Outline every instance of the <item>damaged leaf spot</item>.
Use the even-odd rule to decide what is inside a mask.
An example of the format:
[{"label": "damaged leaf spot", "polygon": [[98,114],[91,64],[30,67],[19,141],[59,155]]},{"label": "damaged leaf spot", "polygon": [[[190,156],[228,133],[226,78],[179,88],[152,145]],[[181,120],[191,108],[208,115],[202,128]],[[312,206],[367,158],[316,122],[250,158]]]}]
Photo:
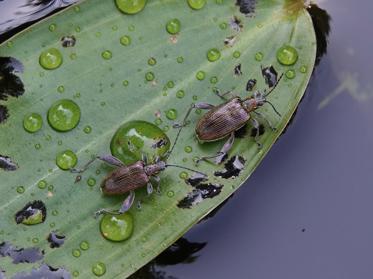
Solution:
[{"label": "damaged leaf spot", "polygon": [[[2,155],[0,155],[0,169],[2,169],[6,171],[15,171],[18,167],[18,166],[15,162],[14,163],[10,157]],[[1,118],[1,105],[0,107],[0,120]],[[1,119],[0,121],[1,123]]]},{"label": "damaged leaf spot", "polygon": [[45,205],[42,201],[38,200],[27,203],[20,211],[18,211],[15,215],[15,220],[17,224],[33,225],[37,224],[42,223],[45,221],[47,213]]},{"label": "damaged leaf spot", "polygon": [[225,46],[231,47],[235,44],[236,40],[236,36],[229,36],[225,38],[224,41]]},{"label": "damaged leaf spot", "polygon": [[76,40],[75,36],[71,35],[73,36],[64,36],[61,38],[61,42],[62,46],[66,48],[67,47],[71,47],[75,46]]},{"label": "damaged leaf spot", "polygon": [[220,194],[223,185],[217,185],[209,183],[207,184],[201,184],[197,185],[193,191],[187,194],[187,196],[178,203],[178,207],[181,208],[191,208],[191,207],[196,205],[203,201],[203,200],[208,198],[212,198]]},{"label": "damaged leaf spot", "polygon": [[64,244],[65,240],[65,236],[61,235],[58,235],[56,232],[52,231],[48,236],[47,241],[50,243],[50,247],[53,248],[58,248],[62,246]]},{"label": "damaged leaf spot", "polygon": [[224,170],[220,171],[216,171],[214,174],[215,176],[219,176],[226,179],[231,178],[237,177],[244,168],[245,163],[245,159],[243,157],[239,156],[233,156],[229,161],[225,163],[224,168],[225,166]]},{"label": "damaged leaf spot", "polygon": [[186,183],[194,187],[201,183],[205,181],[209,179],[204,175],[200,173],[194,173],[191,178],[186,179]]},{"label": "damaged leaf spot", "polygon": [[[20,78],[15,74],[23,72],[23,67],[22,63],[18,60],[12,57],[0,57],[0,101],[6,101],[9,96],[14,97],[18,97],[24,94],[25,91],[24,86]],[[0,123],[4,122],[8,117],[8,111],[6,107],[0,104]]]},{"label": "damaged leaf spot", "polygon": [[236,2],[236,6],[240,6],[239,7],[240,12],[248,16],[250,16],[254,14],[257,0],[237,0]]},{"label": "damaged leaf spot", "polygon": [[257,82],[257,80],[255,79],[249,79],[246,85],[246,91],[252,91],[254,88]]},{"label": "damaged leaf spot", "polygon": [[163,138],[160,139],[154,143],[152,144],[152,148],[154,149],[158,148],[162,148],[162,147],[167,145],[168,143],[167,139]]},{"label": "damaged leaf spot", "polygon": [[232,18],[231,18],[229,23],[232,30],[237,31],[235,32],[240,32],[243,27],[242,21],[238,18],[235,16]]},{"label": "damaged leaf spot", "polygon": [[8,257],[12,258],[14,264],[25,263],[33,263],[42,260],[44,252],[40,250],[40,249],[36,247],[24,248],[19,248],[14,246],[7,242],[3,242],[1,243],[0,244],[0,257]]},{"label": "damaged leaf spot", "polygon": [[70,273],[66,270],[62,268],[54,268],[48,265],[44,264],[43,264],[37,269],[32,269],[31,272],[20,272],[15,275],[12,279],[38,279],[42,278],[55,279],[71,279],[71,277]]},{"label": "damaged leaf spot", "polygon": [[261,69],[263,78],[265,79],[265,83],[270,87],[273,87],[277,82],[278,73],[277,72],[272,65],[269,66]]},{"label": "damaged leaf spot", "polygon": [[241,68],[241,64],[239,64],[235,66],[234,71],[234,75],[239,76],[243,75],[242,74]]}]

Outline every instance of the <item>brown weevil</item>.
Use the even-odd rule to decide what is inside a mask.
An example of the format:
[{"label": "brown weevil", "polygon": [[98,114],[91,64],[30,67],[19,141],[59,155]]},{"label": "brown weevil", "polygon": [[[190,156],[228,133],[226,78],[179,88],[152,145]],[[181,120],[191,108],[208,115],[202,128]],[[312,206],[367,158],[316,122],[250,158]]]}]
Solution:
[{"label": "brown weevil", "polygon": [[270,89],[268,92],[255,91],[252,96],[243,99],[238,96],[230,98],[225,97],[231,93],[231,91],[221,94],[217,89],[215,93],[225,102],[217,106],[204,102],[192,104],[186,114],[182,124],[175,124],[174,127],[179,129],[179,134],[184,126],[187,125],[187,119],[193,109],[204,109],[209,111],[201,117],[197,123],[195,130],[196,136],[200,143],[217,141],[227,137],[229,138],[220,151],[215,156],[201,157],[198,161],[215,158],[215,163],[219,164],[225,160],[228,152],[231,148],[233,144],[235,136],[235,132],[244,126],[250,121],[256,130],[254,139],[260,149],[261,144],[258,140],[259,134],[259,122],[251,115],[254,114],[263,118],[274,131],[275,129],[268,120],[263,117],[260,113],[255,110],[267,103],[271,106],[277,115],[281,116],[271,102],[266,99],[273,92],[283,75],[277,79],[277,73],[272,65],[261,69],[266,83]]},{"label": "brown weevil", "polygon": [[180,135],[180,131],[179,131],[174,143],[171,148],[162,159],[158,157],[152,163],[148,163],[147,157],[143,154],[142,159],[131,164],[127,165],[117,158],[111,155],[107,155],[97,156],[93,158],[84,165],[82,169],[71,169],[71,173],[81,173],[88,169],[91,164],[98,159],[112,166],[117,167],[105,177],[101,184],[101,190],[106,195],[121,195],[129,193],[123,202],[119,210],[100,209],[94,214],[97,216],[104,213],[115,214],[122,214],[130,209],[135,199],[135,190],[146,186],[149,196],[153,191],[153,187],[152,180],[157,183],[157,188],[159,188],[160,182],[159,173],[170,167],[176,167],[191,171],[207,177],[207,175],[203,173],[187,167],[166,163],[166,161],[172,152]]}]

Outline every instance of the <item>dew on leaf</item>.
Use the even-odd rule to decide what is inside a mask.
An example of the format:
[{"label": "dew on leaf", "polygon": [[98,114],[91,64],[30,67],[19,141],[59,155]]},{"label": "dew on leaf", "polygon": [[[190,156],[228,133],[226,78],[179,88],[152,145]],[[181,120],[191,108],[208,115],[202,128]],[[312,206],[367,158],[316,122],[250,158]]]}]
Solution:
[{"label": "dew on leaf", "polygon": [[63,58],[61,53],[58,49],[54,48],[50,48],[42,52],[39,57],[39,62],[41,66],[45,69],[50,70],[56,69],[56,68],[60,67],[63,61]]},{"label": "dew on leaf", "polygon": [[221,55],[220,51],[216,48],[212,48],[207,51],[207,57],[208,61],[213,62],[214,62],[220,59]]},{"label": "dew on leaf", "polygon": [[153,72],[147,72],[145,75],[145,79],[148,81],[153,81],[155,78],[155,76]]},{"label": "dew on leaf", "polygon": [[170,120],[175,120],[177,117],[177,111],[174,109],[170,109],[166,111],[166,117]]},{"label": "dew on leaf", "polygon": [[16,191],[17,193],[22,194],[26,191],[25,190],[24,186],[17,186]]},{"label": "dew on leaf", "polygon": [[68,170],[76,166],[78,160],[76,155],[73,151],[69,150],[65,150],[57,154],[56,159],[56,164],[60,169],[64,170]]},{"label": "dew on leaf", "polygon": [[43,122],[41,115],[37,113],[30,113],[25,116],[23,120],[23,126],[26,131],[30,133],[34,133],[38,131],[42,128]]},{"label": "dew on leaf", "polygon": [[59,100],[52,104],[48,111],[48,121],[51,127],[58,131],[63,132],[71,130],[77,126],[80,120],[80,109],[78,105],[74,101],[67,99]]},{"label": "dew on leaf", "polygon": [[298,59],[298,54],[297,50],[293,47],[289,45],[284,45],[278,49],[276,54],[277,58],[277,59],[281,64],[289,66],[290,65],[292,65],[296,63]]},{"label": "dew on leaf", "polygon": [[177,57],[177,62],[181,64],[182,63],[184,62],[184,58],[182,56],[178,56],[180,57]]},{"label": "dew on leaf", "polygon": [[146,5],[147,1],[148,0],[115,0],[116,5],[119,10],[124,13],[129,14],[135,14],[143,10]]},{"label": "dew on leaf", "polygon": [[108,50],[106,50],[102,52],[101,55],[103,59],[108,60],[112,58],[112,52]]},{"label": "dew on leaf", "polygon": [[120,42],[123,46],[127,46],[131,44],[131,40],[130,36],[126,35],[125,35],[120,38]]},{"label": "dew on leaf", "polygon": [[291,69],[290,69],[286,71],[285,76],[289,79],[294,79],[296,75],[295,71]]},{"label": "dew on leaf", "polygon": [[188,4],[192,9],[197,10],[201,9],[205,6],[206,2],[206,0],[187,0]]},{"label": "dew on leaf", "polygon": [[205,72],[203,71],[198,71],[196,74],[196,78],[201,81],[205,79]]},{"label": "dew on leaf", "polygon": [[166,28],[167,32],[173,35],[174,35],[180,32],[181,27],[181,23],[178,19],[174,18],[174,19],[169,20],[166,25]]},{"label": "dew on leaf", "polygon": [[115,215],[107,214],[101,219],[100,226],[101,233],[103,237],[109,240],[117,242],[126,240],[132,235],[133,229],[133,219],[132,215],[128,212],[119,215]]},{"label": "dew on leaf", "polygon": [[152,57],[148,59],[148,65],[152,66],[156,65],[157,62],[155,58],[153,57]]},{"label": "dew on leaf", "polygon": [[255,55],[255,60],[258,61],[262,61],[262,60],[264,56],[262,52],[257,52]]},{"label": "dew on leaf", "polygon": [[95,263],[92,267],[92,271],[94,275],[99,276],[103,276],[106,272],[106,266],[105,264],[101,262],[99,262]]}]

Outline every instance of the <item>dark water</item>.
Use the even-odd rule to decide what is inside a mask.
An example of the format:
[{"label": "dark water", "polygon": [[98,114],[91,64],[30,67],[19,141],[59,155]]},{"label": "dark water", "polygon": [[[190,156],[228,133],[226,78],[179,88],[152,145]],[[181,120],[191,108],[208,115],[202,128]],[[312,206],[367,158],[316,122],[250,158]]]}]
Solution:
[{"label": "dark water", "polygon": [[[193,278],[308,279],[330,279],[373,278],[372,258],[373,244],[373,184],[372,180],[373,166],[373,134],[372,123],[373,115],[372,58],[373,41],[370,36],[373,19],[371,15],[373,4],[370,0],[351,1],[347,0],[320,0],[315,2],[330,15],[330,33],[327,47],[325,38],[319,36],[320,52],[328,50],[320,59],[306,94],[293,122],[246,184],[236,192],[214,216],[197,225],[175,244],[153,262],[135,274],[132,278],[173,278],[186,279]],[[0,19],[9,18],[8,13],[18,9],[16,4],[26,0],[2,0],[0,4]],[[318,23],[319,34],[328,27],[325,14],[318,12],[314,18]],[[54,4],[49,8],[55,8],[65,1],[41,1]],[[2,40],[20,28],[2,36]]]}]

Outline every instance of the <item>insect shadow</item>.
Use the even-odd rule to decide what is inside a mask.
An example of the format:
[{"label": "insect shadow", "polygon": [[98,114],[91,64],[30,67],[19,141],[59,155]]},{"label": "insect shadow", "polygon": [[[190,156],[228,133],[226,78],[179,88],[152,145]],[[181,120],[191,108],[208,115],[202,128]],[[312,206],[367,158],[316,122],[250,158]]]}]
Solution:
[{"label": "insect shadow", "polygon": [[254,138],[259,148],[263,147],[259,141],[260,131],[260,126],[259,121],[253,116],[255,115],[264,119],[272,130],[276,130],[269,120],[256,110],[265,104],[269,104],[277,115],[281,117],[281,115],[267,98],[274,90],[283,76],[283,74],[279,77],[273,66],[261,67],[261,72],[266,84],[269,86],[269,92],[256,90],[253,95],[243,99],[238,96],[228,97],[233,92],[229,91],[223,94],[218,90],[214,91],[224,102],[219,105],[213,105],[205,102],[193,103],[187,112],[181,124],[174,124],[173,128],[179,128],[179,134],[183,128],[188,124],[187,120],[190,114],[193,109],[203,109],[209,111],[198,120],[195,129],[195,133],[197,138],[200,143],[217,141],[229,137],[221,149],[216,155],[202,157],[197,161],[212,159],[214,158],[216,164],[220,164],[227,158],[227,154],[233,145],[235,137],[235,132],[250,122],[256,130],[256,134]]},{"label": "insect shadow", "polygon": [[[97,156],[88,161],[81,169],[69,169],[73,173],[83,173],[95,160],[100,160],[116,168],[104,178],[101,184],[101,190],[106,195],[122,195],[129,193],[127,197],[124,200],[119,210],[103,209],[98,210],[95,214],[96,217],[104,213],[115,214],[122,214],[130,209],[135,199],[135,190],[139,188],[146,187],[149,196],[153,191],[153,183],[155,183],[158,190],[160,186],[160,180],[159,173],[170,167],[174,167],[184,169],[201,175],[207,178],[207,175],[199,171],[183,166],[172,164],[168,164],[166,161],[172,153],[180,136],[180,131],[179,131],[171,148],[165,155],[163,158],[157,157],[155,158],[154,162],[148,162],[146,155],[142,154],[142,159],[126,166],[120,159],[108,154]],[[77,179],[78,181],[82,178],[78,175]]]}]

